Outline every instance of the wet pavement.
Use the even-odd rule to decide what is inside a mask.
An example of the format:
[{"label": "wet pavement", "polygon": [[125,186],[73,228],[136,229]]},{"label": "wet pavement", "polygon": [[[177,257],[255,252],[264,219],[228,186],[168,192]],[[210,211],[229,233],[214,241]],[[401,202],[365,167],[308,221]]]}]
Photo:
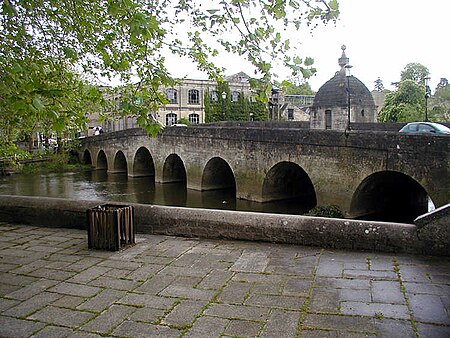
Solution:
[{"label": "wet pavement", "polygon": [[87,231],[36,227],[0,223],[0,337],[370,337],[450,337],[450,257],[435,257],[344,251],[278,244],[197,239],[163,236],[137,235],[137,245],[118,252],[87,249]]}]

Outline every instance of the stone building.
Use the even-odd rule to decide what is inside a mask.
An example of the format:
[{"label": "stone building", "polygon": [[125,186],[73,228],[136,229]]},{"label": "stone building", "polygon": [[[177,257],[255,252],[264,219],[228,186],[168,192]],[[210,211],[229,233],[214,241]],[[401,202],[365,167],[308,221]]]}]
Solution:
[{"label": "stone building", "polygon": [[[212,102],[220,100],[218,97],[226,94],[217,92],[217,81],[211,80],[183,79],[177,86],[163,89],[169,101],[167,105],[162,105],[155,111],[150,113],[154,120],[165,126],[171,126],[178,123],[180,119],[185,119],[189,121],[193,124],[205,123],[205,116],[204,97],[208,92]],[[250,89],[249,78],[247,74],[241,72],[225,78],[229,85],[230,93],[229,92],[231,102],[237,102],[241,93],[248,98],[252,94]],[[113,121],[106,121],[101,124],[104,131],[109,132],[133,128],[137,127],[136,120],[132,115],[128,117],[121,117]],[[93,124],[97,125],[96,118]]]},{"label": "stone building", "polygon": [[381,110],[383,107],[385,101],[385,97],[386,95],[384,91],[381,91],[373,90],[371,93],[375,103],[377,111],[377,117],[378,115],[378,114]]},{"label": "stone building", "polygon": [[313,105],[311,109],[310,124],[311,129],[329,129],[344,130],[351,129],[351,123],[354,122],[358,123],[375,122],[376,118],[377,109],[372,95],[368,89],[360,80],[353,76],[345,73],[350,70],[349,59],[345,54],[346,47],[342,45],[342,55],[339,61],[340,70],[328,81],[319,89],[314,99]]},{"label": "stone building", "polygon": [[310,117],[310,107],[313,105],[314,95],[292,95],[284,94],[281,90],[277,89],[273,89],[271,95],[269,99],[269,119],[272,120],[301,121],[309,121]]}]

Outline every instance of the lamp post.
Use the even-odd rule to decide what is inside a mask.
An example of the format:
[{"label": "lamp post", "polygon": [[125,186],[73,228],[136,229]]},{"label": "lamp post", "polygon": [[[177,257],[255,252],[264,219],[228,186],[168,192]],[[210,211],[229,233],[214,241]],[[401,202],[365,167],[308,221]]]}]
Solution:
[{"label": "lamp post", "polygon": [[429,85],[429,83],[430,77],[426,77],[424,78],[425,86],[425,122],[429,121],[428,120],[427,105],[428,98],[431,96],[431,91]]},{"label": "lamp post", "polygon": [[345,130],[346,133],[351,130],[351,123],[350,125],[351,117],[351,106],[350,87],[350,82],[351,70],[352,66],[348,64],[347,63],[344,67],[345,69],[345,73],[347,81],[346,91],[347,93],[347,124]]},{"label": "lamp post", "polygon": [[227,96],[226,92],[222,92],[221,94],[222,98],[222,121],[225,121],[225,100]]}]

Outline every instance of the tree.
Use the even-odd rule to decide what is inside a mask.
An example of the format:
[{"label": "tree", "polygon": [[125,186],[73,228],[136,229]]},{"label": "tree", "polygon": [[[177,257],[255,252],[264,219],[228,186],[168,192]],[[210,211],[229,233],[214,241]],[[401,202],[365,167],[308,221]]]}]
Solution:
[{"label": "tree", "polygon": [[424,84],[425,82],[425,78],[429,77],[430,74],[428,68],[423,65],[419,63],[410,63],[406,65],[404,69],[401,73],[401,81],[407,80],[411,80],[417,83],[418,84]]},{"label": "tree", "polygon": [[[9,76],[9,81],[15,85],[19,93],[1,87],[0,98],[8,101],[4,119],[8,127],[50,122],[50,129],[58,130],[61,126],[81,122],[79,111],[74,116],[74,108],[66,112],[66,107],[79,107],[78,96],[66,84],[71,83],[78,88],[88,78],[118,79],[122,85],[120,89],[121,104],[114,113],[124,115],[136,115],[138,123],[150,133],[156,134],[160,127],[149,118],[149,111],[168,101],[161,92],[162,86],[172,86],[174,82],[164,64],[164,54],[168,52],[189,57],[212,78],[221,78],[222,69],[215,66],[213,60],[219,53],[219,47],[244,57],[254,65],[261,80],[253,82],[261,85],[259,100],[267,100],[272,73],[271,62],[279,57],[293,73],[308,75],[310,66],[297,56],[290,56],[290,41],[283,37],[282,32],[300,28],[303,24],[311,26],[336,20],[339,12],[337,0],[323,0],[312,2],[308,0],[281,1],[271,0],[225,0],[208,3],[179,0],[146,1],[142,0],[61,0],[3,0],[0,11],[0,76]],[[20,80],[21,69],[32,70],[33,80],[29,83]],[[185,36],[178,38],[181,24],[186,30]],[[41,83],[50,73],[54,82]],[[214,38],[217,44],[208,42],[209,37]],[[279,33],[280,24],[286,26]],[[18,96],[23,90],[27,95]],[[183,23],[188,19],[189,25]]]},{"label": "tree", "polygon": [[384,106],[378,114],[378,120],[381,122],[404,122],[419,121],[423,120],[425,108],[423,85],[422,87],[412,80],[405,80],[400,82],[397,90],[386,95]]},{"label": "tree", "polygon": [[450,85],[446,78],[441,78],[440,82],[437,86],[435,93],[428,102],[431,108],[430,119],[437,122],[443,122],[450,123]]},{"label": "tree", "polygon": [[447,79],[442,77],[435,91],[435,96],[441,98],[441,99],[450,100],[450,86]]},{"label": "tree", "polygon": [[100,109],[101,96],[99,90],[83,81],[64,63],[53,58],[48,58],[44,60],[30,56],[29,58],[13,60],[4,60],[0,73],[2,80],[0,84],[0,96],[2,100],[0,107],[0,120],[3,127],[3,135],[5,142],[10,143],[17,139],[32,141],[34,137],[34,132],[38,129],[46,141],[53,133],[60,137],[69,134],[73,135],[81,127],[86,123],[87,119],[85,113]]},{"label": "tree", "polygon": [[283,81],[279,86],[282,90],[284,94],[289,95],[315,95],[315,93],[311,88],[308,82],[303,82],[299,83],[294,81],[293,82],[291,78],[289,81]]},{"label": "tree", "polygon": [[375,91],[382,92],[384,91],[384,87],[383,82],[379,77],[375,82],[374,80],[375,86]]}]

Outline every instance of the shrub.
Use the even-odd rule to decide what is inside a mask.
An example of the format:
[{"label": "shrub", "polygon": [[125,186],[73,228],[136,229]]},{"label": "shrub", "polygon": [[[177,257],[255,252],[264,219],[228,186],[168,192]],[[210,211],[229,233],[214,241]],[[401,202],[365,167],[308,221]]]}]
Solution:
[{"label": "shrub", "polygon": [[343,218],[344,216],[341,210],[337,206],[333,205],[329,205],[325,206],[317,206],[304,215],[311,216],[322,217],[333,218]]}]

